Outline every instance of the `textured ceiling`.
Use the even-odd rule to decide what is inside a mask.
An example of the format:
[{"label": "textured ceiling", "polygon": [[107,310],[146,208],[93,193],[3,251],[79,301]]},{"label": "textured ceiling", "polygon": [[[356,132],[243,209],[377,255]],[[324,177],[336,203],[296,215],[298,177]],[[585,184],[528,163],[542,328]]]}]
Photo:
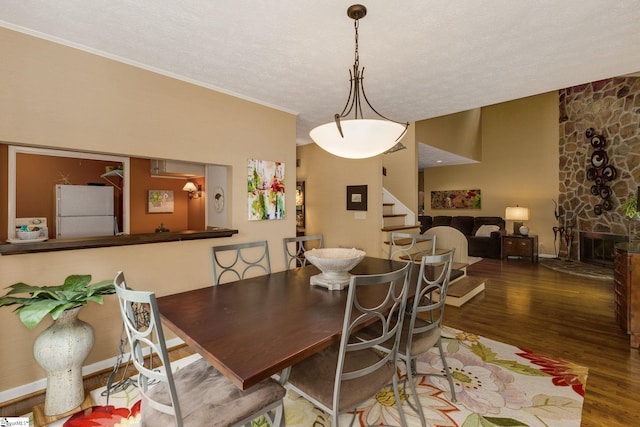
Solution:
[{"label": "textured ceiling", "polygon": [[[380,113],[398,121],[414,121],[467,110],[640,70],[640,7],[637,0],[549,0],[527,1],[499,0],[407,0],[400,2],[372,0],[365,3],[369,13],[360,22],[360,64],[365,67],[365,86],[369,100]],[[348,94],[348,71],[354,60],[354,23],[345,13],[352,1],[164,0],[1,0],[0,26],[52,40],[297,114],[297,144],[309,143],[308,130],[329,120],[343,108]]]}]

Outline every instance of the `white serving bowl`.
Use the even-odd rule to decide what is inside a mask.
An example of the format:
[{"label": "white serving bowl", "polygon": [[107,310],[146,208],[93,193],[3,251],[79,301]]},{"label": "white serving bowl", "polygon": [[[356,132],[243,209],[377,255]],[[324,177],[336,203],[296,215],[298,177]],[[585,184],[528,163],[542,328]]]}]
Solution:
[{"label": "white serving bowl", "polygon": [[40,230],[32,231],[23,231],[17,230],[16,233],[17,238],[21,240],[30,240],[35,239],[40,237]]},{"label": "white serving bowl", "polygon": [[337,290],[342,289],[348,285],[351,276],[348,272],[361,262],[366,255],[364,251],[353,248],[323,248],[319,249],[313,249],[305,252],[305,258],[313,265],[322,271],[321,275],[311,276],[311,285],[317,285],[326,287],[332,290]]}]

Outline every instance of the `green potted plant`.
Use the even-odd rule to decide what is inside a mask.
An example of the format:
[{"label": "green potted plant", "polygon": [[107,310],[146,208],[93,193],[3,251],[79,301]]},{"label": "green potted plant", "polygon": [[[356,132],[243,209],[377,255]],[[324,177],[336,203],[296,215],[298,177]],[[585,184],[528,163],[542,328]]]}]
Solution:
[{"label": "green potted plant", "polygon": [[79,310],[90,301],[102,304],[104,295],[109,295],[116,292],[112,281],[107,280],[91,284],[91,275],[69,275],[60,286],[32,286],[21,282],[10,286],[11,290],[0,298],[0,307],[14,305],[18,306],[15,310],[26,327],[32,330],[48,313],[54,319],[53,323],[36,338],[33,351],[35,359],[47,373],[47,383],[44,412],[48,416],[64,414],[80,406],[84,400],[84,387],[82,375],[82,365],[93,344],[94,335],[92,326],[77,318]]},{"label": "green potted plant", "polygon": [[632,194],[622,203],[621,208],[624,215],[630,219],[634,219],[635,220],[640,219],[637,203],[637,196],[634,194]]},{"label": "green potted plant", "polygon": [[[102,304],[104,295],[114,294],[115,290],[111,279],[90,285],[91,275],[70,275],[65,280],[63,285],[57,286],[32,286],[21,282],[10,286],[11,290],[5,295],[0,298],[0,306],[20,305],[15,310],[26,327],[32,330],[48,313],[55,321],[63,311],[85,305],[91,301]],[[20,297],[15,295],[29,294],[29,297]]]},{"label": "green potted plant", "polygon": [[621,205],[621,209],[623,214],[629,219],[628,228],[628,241],[631,242],[635,240],[634,237],[638,234],[636,233],[637,229],[638,223],[637,221],[640,220],[640,212],[638,209],[637,198],[637,194],[631,194]]}]

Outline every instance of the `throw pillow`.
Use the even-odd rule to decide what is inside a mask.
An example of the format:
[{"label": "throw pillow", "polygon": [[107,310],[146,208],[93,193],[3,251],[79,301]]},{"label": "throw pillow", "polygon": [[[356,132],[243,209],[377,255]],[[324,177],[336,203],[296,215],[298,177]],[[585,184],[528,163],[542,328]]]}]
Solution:
[{"label": "throw pillow", "polygon": [[481,225],[476,232],[475,236],[480,237],[490,237],[491,233],[500,229],[498,225]]}]

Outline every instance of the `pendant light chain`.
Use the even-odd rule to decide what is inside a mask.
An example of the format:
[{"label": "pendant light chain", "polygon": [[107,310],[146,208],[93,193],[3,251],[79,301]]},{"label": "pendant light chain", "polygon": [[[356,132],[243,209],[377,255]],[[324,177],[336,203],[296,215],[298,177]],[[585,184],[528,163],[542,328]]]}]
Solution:
[{"label": "pendant light chain", "polygon": [[354,21],[355,35],[355,59],[354,64],[356,69],[360,68],[359,67],[359,56],[358,41],[358,37],[359,19],[355,19]]},{"label": "pendant light chain", "polygon": [[354,96],[355,117],[357,120],[359,115],[361,119],[364,117],[362,110],[362,104],[360,101],[360,95],[363,76],[363,71],[365,70],[360,71],[359,66],[359,48],[358,41],[359,35],[358,31],[359,27],[359,18],[354,19],[355,39],[355,49],[354,72],[353,78],[354,80],[354,89],[353,89],[355,97]]}]

